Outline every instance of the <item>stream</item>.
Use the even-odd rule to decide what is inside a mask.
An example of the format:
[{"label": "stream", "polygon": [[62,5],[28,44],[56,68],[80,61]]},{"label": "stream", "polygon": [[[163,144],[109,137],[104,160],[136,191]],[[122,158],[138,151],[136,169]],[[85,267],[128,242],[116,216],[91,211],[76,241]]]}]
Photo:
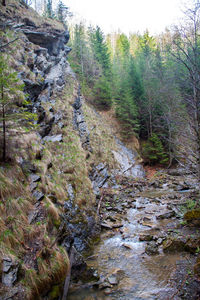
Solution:
[{"label": "stream", "polygon": [[[163,251],[163,243],[168,237],[172,233],[174,237],[179,235],[183,237],[190,234],[195,234],[194,230],[186,232],[184,227],[180,225],[180,213],[179,206],[189,198],[190,194],[195,188],[195,179],[189,178],[188,184],[183,177],[172,178],[165,175],[165,179],[150,181],[143,178],[144,172],[141,166],[137,165],[130,168],[130,160],[134,161],[134,156],[128,151],[121,151],[121,153],[114,153],[124,171],[129,168],[128,174],[117,187],[104,196],[104,200],[102,204],[100,216],[102,231],[99,244],[94,245],[93,255],[86,258],[87,266],[93,270],[97,281],[84,283],[80,281],[71,285],[67,300],[143,300],[148,299],[177,300],[182,298],[177,296],[177,291],[172,279],[176,271],[178,261],[188,262],[190,258],[190,253],[182,251]],[[124,146],[119,143],[119,147],[124,150]],[[197,298],[188,297],[183,299],[196,299]]]},{"label": "stream", "polygon": [[[166,226],[169,230],[174,227],[176,220],[172,218],[162,219],[160,213],[165,214],[169,213],[167,201],[161,202],[158,199],[163,197],[162,192],[166,195],[166,191],[159,190],[157,193],[156,201],[152,197],[152,192],[138,193],[134,198],[133,203],[129,202],[127,206],[134,206],[128,209],[124,215],[117,213],[108,215],[116,222],[122,222],[119,229],[102,231],[100,243],[94,247],[94,255],[87,260],[88,266],[97,270],[102,282],[99,289],[91,288],[84,288],[73,291],[72,288],[69,300],[120,299],[127,300],[136,299],[172,299],[174,291],[170,284],[170,279],[176,267],[176,261],[186,258],[188,254],[179,254],[181,253],[169,254],[163,253],[162,248],[158,247],[162,242],[165,234]],[[142,239],[151,239],[151,235],[155,241],[157,247],[149,250],[152,255],[148,255],[145,251],[148,242]]]}]

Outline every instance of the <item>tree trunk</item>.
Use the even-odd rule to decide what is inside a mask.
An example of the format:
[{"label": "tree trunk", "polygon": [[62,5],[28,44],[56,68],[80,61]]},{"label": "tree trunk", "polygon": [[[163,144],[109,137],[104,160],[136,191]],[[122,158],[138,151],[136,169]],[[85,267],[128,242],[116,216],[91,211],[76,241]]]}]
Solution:
[{"label": "tree trunk", "polygon": [[2,5],[5,6],[6,6],[6,0],[2,0]]},{"label": "tree trunk", "polygon": [[[5,106],[3,102],[2,107],[2,111],[3,127],[3,148],[2,159],[5,163],[6,159],[6,128],[5,113]],[[2,85],[1,90],[2,102],[4,99],[4,92],[3,87]]]}]

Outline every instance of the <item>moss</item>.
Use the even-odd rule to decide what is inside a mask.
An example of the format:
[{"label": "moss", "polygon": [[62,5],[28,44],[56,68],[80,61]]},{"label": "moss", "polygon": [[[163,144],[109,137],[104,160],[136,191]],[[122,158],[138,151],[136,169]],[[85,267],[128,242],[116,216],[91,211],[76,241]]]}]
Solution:
[{"label": "moss", "polygon": [[57,285],[53,286],[53,287],[51,291],[48,296],[48,299],[51,300],[58,299],[61,293],[61,289],[60,285]]},{"label": "moss", "polygon": [[194,209],[190,211],[187,211],[184,215],[184,219],[188,221],[190,221],[200,219],[200,208],[198,209]]}]

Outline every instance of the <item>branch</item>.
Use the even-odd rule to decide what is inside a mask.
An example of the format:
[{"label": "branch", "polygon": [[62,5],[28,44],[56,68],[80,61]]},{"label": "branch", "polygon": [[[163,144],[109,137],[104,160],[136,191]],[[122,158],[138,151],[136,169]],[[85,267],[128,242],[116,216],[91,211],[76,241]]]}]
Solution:
[{"label": "branch", "polygon": [[20,38],[15,38],[15,39],[3,45],[0,45],[0,52],[1,50],[2,49],[6,47],[10,44],[14,42]]}]

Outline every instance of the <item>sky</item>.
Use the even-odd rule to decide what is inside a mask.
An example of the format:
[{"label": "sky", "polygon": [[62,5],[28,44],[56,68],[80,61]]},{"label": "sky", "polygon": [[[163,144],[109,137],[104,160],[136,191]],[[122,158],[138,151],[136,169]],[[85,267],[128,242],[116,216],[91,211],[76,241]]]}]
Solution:
[{"label": "sky", "polygon": [[164,31],[166,27],[168,27],[172,24],[177,22],[177,19],[181,17],[181,4],[184,0],[113,0],[64,0],[65,3],[75,15],[76,19],[82,19],[86,20],[93,25],[99,25],[104,32],[105,33],[119,30],[127,34],[131,32],[135,32],[143,33],[147,28],[151,34],[158,34]]}]

